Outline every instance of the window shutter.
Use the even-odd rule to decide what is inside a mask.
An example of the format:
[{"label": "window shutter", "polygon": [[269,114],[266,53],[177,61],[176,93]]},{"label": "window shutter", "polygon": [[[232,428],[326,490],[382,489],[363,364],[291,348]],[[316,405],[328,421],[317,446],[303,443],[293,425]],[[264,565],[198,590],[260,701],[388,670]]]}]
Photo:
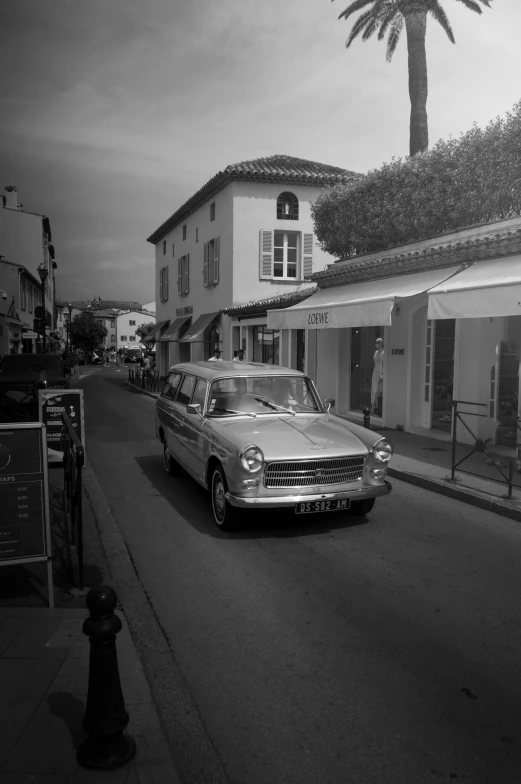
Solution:
[{"label": "window shutter", "polygon": [[163,268],[160,269],[159,284],[159,298],[162,303],[163,300],[163,272],[164,272]]},{"label": "window shutter", "polygon": [[260,230],[260,279],[270,279],[273,275],[272,269],[273,265],[273,236],[271,231]]},{"label": "window shutter", "polygon": [[167,265],[165,268],[165,274],[164,291],[165,289],[164,295],[165,301],[167,301],[169,296],[169,268]]},{"label": "window shutter", "polygon": [[313,271],[313,234],[303,233],[303,252],[302,277],[307,277],[311,275]]},{"label": "window shutter", "polygon": [[208,263],[208,253],[209,247],[208,243],[204,243],[203,254],[203,280],[204,286],[209,286]]},{"label": "window shutter", "polygon": [[186,271],[185,284],[185,294],[189,294],[189,268],[190,256],[188,253],[185,258]]},{"label": "window shutter", "polygon": [[219,280],[220,243],[220,239],[218,236],[214,241],[214,259],[213,278],[213,282],[215,285],[218,284]]},{"label": "window shutter", "polygon": [[183,268],[183,257],[178,258],[178,294],[181,296],[183,292],[183,286],[182,288],[183,280],[182,281],[183,276],[182,274]]}]

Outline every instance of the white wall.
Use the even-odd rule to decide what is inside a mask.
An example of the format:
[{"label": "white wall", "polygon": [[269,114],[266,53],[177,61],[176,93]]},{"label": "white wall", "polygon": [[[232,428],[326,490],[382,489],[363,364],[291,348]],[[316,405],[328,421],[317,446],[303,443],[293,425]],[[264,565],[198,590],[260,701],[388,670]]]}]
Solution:
[{"label": "white wall", "polygon": [[[140,311],[131,311],[118,315],[116,321],[116,328],[111,331],[117,333],[117,348],[128,347],[137,347],[141,346],[140,340],[139,336],[135,334],[136,330],[140,325],[153,322],[154,323],[157,321],[155,315],[151,313],[144,313]],[[136,322],[135,325],[129,325],[131,320]],[[110,327],[109,332],[107,337],[110,341]],[[130,336],[134,336],[134,340],[130,341]],[[127,338],[126,340],[122,340],[122,336]]]},{"label": "white wall", "polygon": [[[311,204],[322,191],[321,187],[287,184],[248,182],[233,182],[233,205],[234,213],[233,236],[233,250],[235,262],[233,285],[233,304],[272,297],[298,289],[302,281],[260,280],[259,271],[260,243],[260,231],[276,229],[306,233],[313,233],[313,224],[311,216]],[[283,191],[291,191],[299,200],[299,221],[278,220],[276,216],[276,206],[277,198]],[[315,240],[313,248],[313,272],[322,271],[326,265],[334,261],[334,257],[321,250]]]}]

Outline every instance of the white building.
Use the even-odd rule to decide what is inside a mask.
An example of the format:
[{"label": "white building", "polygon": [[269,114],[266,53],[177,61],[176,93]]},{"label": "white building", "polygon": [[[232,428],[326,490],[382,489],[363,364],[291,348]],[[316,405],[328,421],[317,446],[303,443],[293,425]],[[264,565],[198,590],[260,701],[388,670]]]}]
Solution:
[{"label": "white building", "polygon": [[285,296],[311,286],[306,280],[312,273],[322,270],[334,258],[320,249],[313,234],[311,205],[325,186],[348,182],[359,175],[337,167],[286,156],[278,155],[231,165],[214,176],[151,235],[147,240],[155,245],[158,359],[159,372],[164,375],[169,366],[180,360],[208,358],[218,343],[226,360],[232,358],[240,346],[246,350],[246,359],[281,363],[284,350],[279,330],[268,330],[266,315],[246,322],[221,313],[224,309],[253,300]]},{"label": "white building", "polygon": [[143,304],[142,309],[143,310],[151,313],[155,313],[156,311],[156,300]]},{"label": "white building", "polygon": [[[316,381],[323,398],[335,398],[334,412],[361,421],[363,408],[370,405],[374,366],[375,340],[382,337],[384,349],[381,402],[371,420],[375,426],[398,427],[444,439],[452,437],[452,400],[464,401],[465,420],[474,434],[504,447],[515,447],[520,394],[521,324],[521,216],[467,228],[379,252],[341,260],[314,277],[320,288],[309,298],[286,309],[268,311],[268,327],[288,334],[304,329],[308,348],[306,370]],[[474,438],[459,418],[456,435],[459,442],[473,444]]]},{"label": "white building", "polygon": [[116,318],[116,333],[117,349],[125,348],[138,347],[141,345],[140,338],[136,333],[137,328],[144,324],[155,323],[156,319],[155,313],[143,310],[141,311],[131,310],[119,314]]}]

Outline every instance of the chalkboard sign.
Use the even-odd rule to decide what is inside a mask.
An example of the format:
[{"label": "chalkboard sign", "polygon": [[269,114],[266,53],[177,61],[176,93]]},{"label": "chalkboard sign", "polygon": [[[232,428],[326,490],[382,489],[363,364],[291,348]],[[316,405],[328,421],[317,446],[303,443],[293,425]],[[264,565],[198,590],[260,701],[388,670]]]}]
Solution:
[{"label": "chalkboard sign", "polygon": [[47,462],[45,453],[46,445],[46,428],[41,423],[30,422],[26,423],[0,424],[0,566],[19,564],[26,562],[48,561],[49,603],[53,605],[51,548]]},{"label": "chalkboard sign", "polygon": [[85,446],[84,423],[83,389],[57,389],[49,390],[39,390],[39,418],[47,427],[47,453],[49,463],[62,463],[64,458],[64,428],[62,418],[62,411],[67,414],[76,433],[81,442]]}]

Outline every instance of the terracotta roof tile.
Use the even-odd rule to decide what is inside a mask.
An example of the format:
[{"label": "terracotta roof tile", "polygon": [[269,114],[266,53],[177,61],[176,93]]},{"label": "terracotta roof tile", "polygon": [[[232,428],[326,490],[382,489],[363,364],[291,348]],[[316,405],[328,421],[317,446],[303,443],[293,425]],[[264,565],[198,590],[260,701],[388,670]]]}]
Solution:
[{"label": "terracotta roof tile", "polygon": [[360,178],[362,174],[330,165],[286,155],[273,155],[268,157],[249,160],[228,165],[225,169],[216,174],[148,237],[146,241],[156,244],[175,226],[229,183],[238,180],[247,181],[291,183],[296,184],[330,186]]},{"label": "terracotta roof tile", "polygon": [[309,287],[290,292],[273,297],[240,304],[223,309],[219,311],[231,316],[236,315],[249,315],[266,311],[288,307],[306,299],[316,291],[317,286],[309,286]]}]

